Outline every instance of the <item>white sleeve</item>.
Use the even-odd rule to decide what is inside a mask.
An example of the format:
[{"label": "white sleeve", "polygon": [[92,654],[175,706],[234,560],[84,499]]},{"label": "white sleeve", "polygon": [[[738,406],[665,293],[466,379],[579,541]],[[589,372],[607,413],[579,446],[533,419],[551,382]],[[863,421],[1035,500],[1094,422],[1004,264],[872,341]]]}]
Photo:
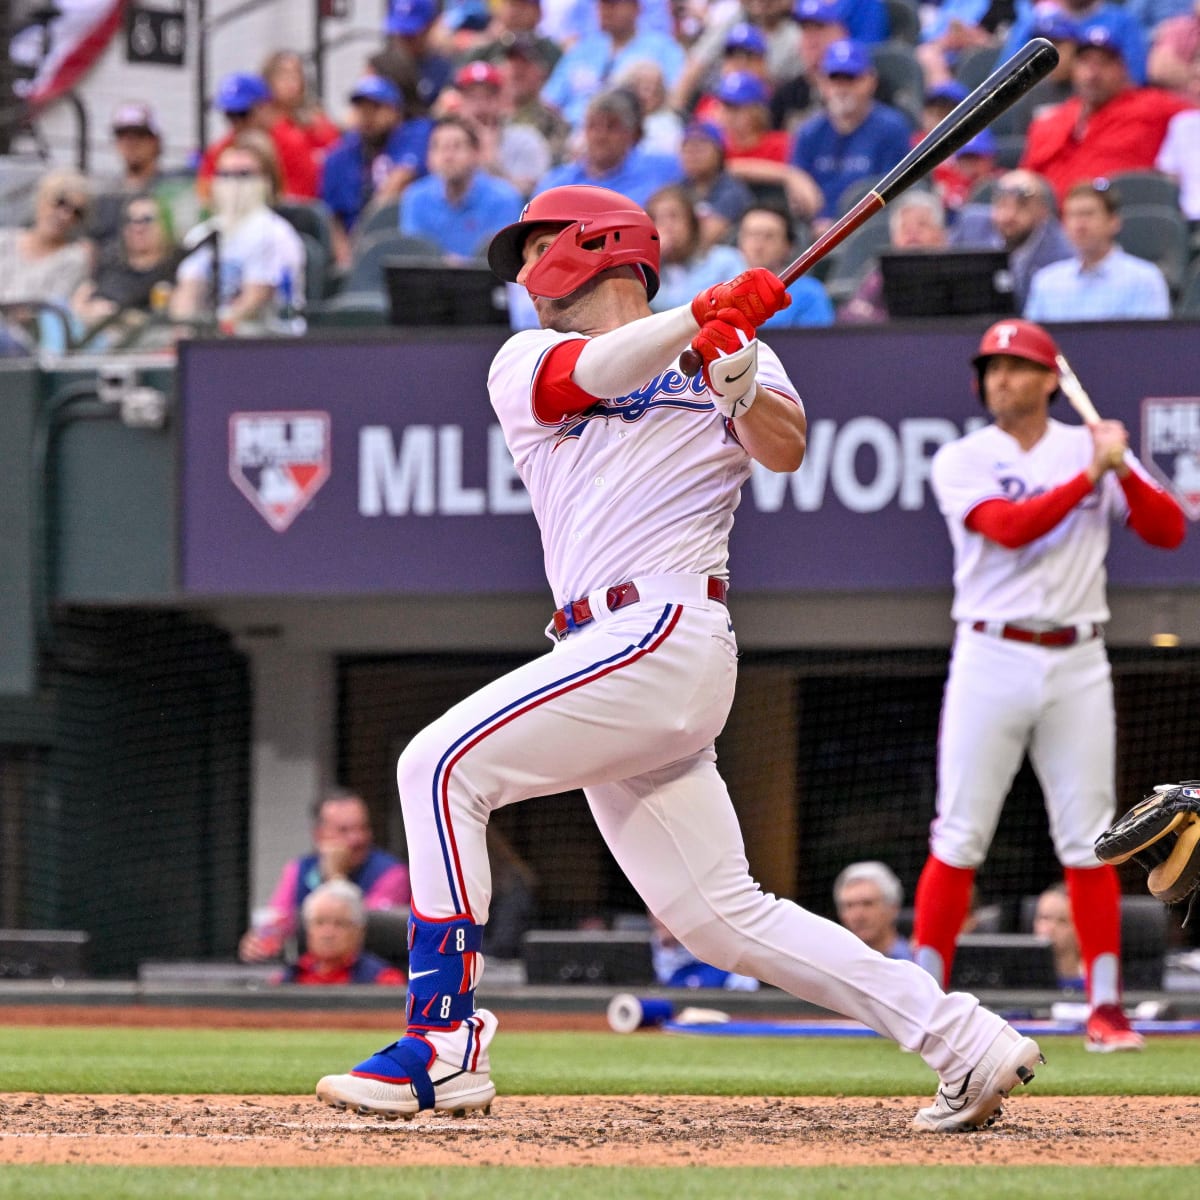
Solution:
[{"label": "white sleeve", "polygon": [[988,499],[1004,498],[1003,493],[997,490],[981,458],[973,452],[973,444],[961,439],[942,446],[934,455],[931,466],[930,481],[939,509],[948,521],[964,524],[969,513],[979,504]]},{"label": "white sleeve", "polygon": [[786,396],[799,404],[803,402],[777,355],[769,345],[759,337],[759,350],[757,380],[761,386]]}]

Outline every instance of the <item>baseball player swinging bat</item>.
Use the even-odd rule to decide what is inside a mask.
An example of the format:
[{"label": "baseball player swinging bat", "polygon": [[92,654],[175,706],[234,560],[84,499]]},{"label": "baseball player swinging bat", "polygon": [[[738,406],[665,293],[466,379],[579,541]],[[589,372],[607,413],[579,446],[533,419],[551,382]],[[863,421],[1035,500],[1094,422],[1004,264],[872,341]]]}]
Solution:
[{"label": "baseball player swinging bat", "polygon": [[[1034,38],[984,80],[848,212],[780,273],[779,278],[786,287],[799,278],[883,207],[969,141],[1050,72],[1059,62],[1058,50],[1045,38]],[[680,357],[680,368],[690,377],[698,373],[702,366],[700,355],[688,348]]]}]

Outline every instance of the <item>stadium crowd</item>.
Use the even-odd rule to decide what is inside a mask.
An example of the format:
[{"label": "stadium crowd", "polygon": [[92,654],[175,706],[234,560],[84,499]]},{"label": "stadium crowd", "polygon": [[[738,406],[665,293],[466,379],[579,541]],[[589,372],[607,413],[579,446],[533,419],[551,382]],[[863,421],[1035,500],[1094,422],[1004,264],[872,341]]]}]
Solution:
[{"label": "stadium crowd", "polygon": [[[220,80],[213,101],[225,125],[213,143],[170,157],[153,105],[131,96],[108,124],[121,171],[104,179],[48,167],[27,224],[0,214],[0,353],[25,353],[31,341],[51,349],[165,345],[193,328],[294,336],[321,324],[387,324],[388,305],[382,262],[397,257],[475,263],[495,230],[516,219],[526,199],[556,184],[594,183],[622,191],[648,208],[664,228],[664,293],[684,295],[754,264],[780,267],[847,209],[1000,62],[1033,35],[1053,40],[1062,58],[1054,73],[918,186],[925,199],[877,217],[822,262],[805,283],[789,325],[892,318],[878,256],[988,249],[1008,252],[1015,311],[1050,320],[1060,317],[1147,318],[1200,314],[1200,0],[945,0],[941,5],[892,0],[392,0],[377,46],[347,96],[313,96],[302,55],[285,48]],[[532,323],[532,309],[510,288],[511,324]]]}]

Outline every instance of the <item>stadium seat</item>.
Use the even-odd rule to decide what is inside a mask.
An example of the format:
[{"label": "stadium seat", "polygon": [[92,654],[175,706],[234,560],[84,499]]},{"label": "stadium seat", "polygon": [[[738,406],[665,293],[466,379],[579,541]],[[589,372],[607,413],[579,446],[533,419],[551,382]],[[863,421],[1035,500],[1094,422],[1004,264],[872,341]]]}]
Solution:
[{"label": "stadium seat", "polygon": [[1200,319],[1200,256],[1192,262],[1182,286],[1175,310],[1175,317]]},{"label": "stadium seat", "polygon": [[999,56],[999,46],[982,46],[968,51],[960,57],[954,69],[955,79],[970,90],[982,83],[996,66]]},{"label": "stadium seat", "polygon": [[330,258],[330,252],[316,236],[301,231],[300,235],[305,249],[305,305],[310,306],[325,299],[328,293]]},{"label": "stadium seat", "polygon": [[1121,227],[1118,237],[1119,244],[1129,253],[1156,263],[1166,278],[1172,297],[1180,294],[1188,261],[1188,233],[1186,223],[1179,209],[1163,205],[1152,204],[1121,207]]},{"label": "stadium seat", "polygon": [[310,328],[384,327],[390,323],[388,299],[381,290],[362,292],[340,292],[310,309],[307,315]]},{"label": "stadium seat", "polygon": [[1161,205],[1178,210],[1180,201],[1179,185],[1176,181],[1158,172],[1137,170],[1116,173],[1108,178],[1119,194],[1123,208],[1127,209],[1134,206]]},{"label": "stadium seat", "polygon": [[852,295],[873,265],[878,254],[890,247],[890,234],[886,212],[876,214],[832,251],[829,256],[829,268],[823,282],[831,300],[836,304],[843,302]]},{"label": "stadium seat", "polygon": [[919,13],[914,0],[884,0],[889,22],[889,40],[898,42],[911,46],[917,45],[920,39],[921,30]]},{"label": "stadium seat", "polygon": [[372,234],[383,231],[394,232],[399,231],[399,218],[400,200],[393,200],[367,209],[353,231],[355,239],[361,241]]},{"label": "stadium seat", "polygon": [[921,121],[925,90],[924,75],[911,47],[900,42],[888,42],[870,46],[872,60],[879,79],[879,93],[881,100],[902,111],[919,127]]},{"label": "stadium seat", "polygon": [[355,246],[354,258],[341,288],[345,292],[378,292],[384,296],[383,259],[399,256],[420,257],[441,257],[440,247],[426,239],[401,234],[397,229],[377,231],[366,236]]},{"label": "stadium seat", "polygon": [[326,205],[318,199],[309,200],[285,199],[277,202],[274,206],[274,210],[288,221],[299,233],[313,237],[320,243],[328,255],[332,257],[332,214]]}]

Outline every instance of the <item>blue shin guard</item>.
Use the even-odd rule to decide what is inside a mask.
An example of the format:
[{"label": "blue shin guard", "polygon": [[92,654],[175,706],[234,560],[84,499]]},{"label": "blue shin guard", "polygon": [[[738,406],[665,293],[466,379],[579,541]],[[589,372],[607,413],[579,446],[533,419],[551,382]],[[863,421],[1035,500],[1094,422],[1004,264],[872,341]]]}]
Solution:
[{"label": "blue shin guard", "polygon": [[409,1080],[422,1110],[434,1107],[435,1094],[429,1071],[437,1052],[422,1032],[452,1029],[475,1012],[474,955],[482,950],[483,927],[462,916],[445,921],[429,921],[413,914],[409,923],[409,984],[406,1008],[408,1034],[355,1067],[350,1074],[394,1082]]}]

